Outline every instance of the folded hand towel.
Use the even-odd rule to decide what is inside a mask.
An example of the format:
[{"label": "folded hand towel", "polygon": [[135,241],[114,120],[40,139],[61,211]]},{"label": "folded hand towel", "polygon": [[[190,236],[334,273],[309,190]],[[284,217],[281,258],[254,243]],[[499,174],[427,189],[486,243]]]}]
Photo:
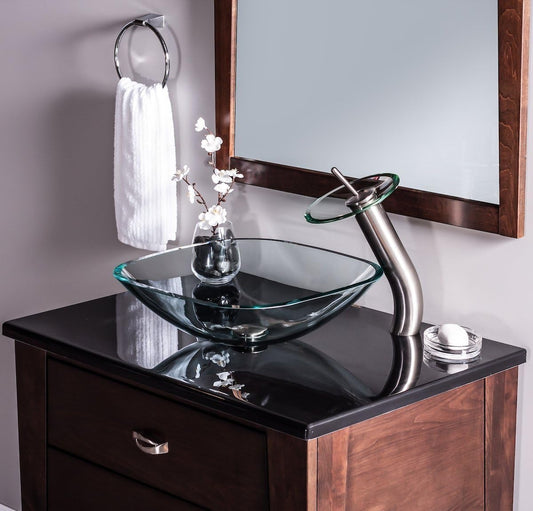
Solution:
[{"label": "folded hand towel", "polygon": [[170,101],[167,89],[158,84],[148,86],[137,83],[125,77],[118,82],[116,94],[115,118],[114,173],[114,188],[115,210],[118,238],[121,242],[135,247],[154,251],[165,250],[168,240],[176,240],[177,220],[177,207],[176,186],[172,178],[176,165],[174,131]]}]

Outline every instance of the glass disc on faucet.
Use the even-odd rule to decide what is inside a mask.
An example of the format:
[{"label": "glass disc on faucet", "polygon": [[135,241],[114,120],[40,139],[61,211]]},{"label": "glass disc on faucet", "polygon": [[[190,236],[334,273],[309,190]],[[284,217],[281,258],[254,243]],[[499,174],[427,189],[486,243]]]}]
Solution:
[{"label": "glass disc on faucet", "polygon": [[371,200],[366,200],[359,210],[354,211],[345,205],[346,200],[353,197],[353,193],[345,186],[341,185],[314,201],[308,208],[305,213],[305,217],[308,222],[318,224],[336,221],[353,216],[386,199],[397,187],[399,183],[399,177],[395,174],[383,173],[360,178],[348,178],[349,183],[357,190],[363,193],[371,191],[375,197]]}]

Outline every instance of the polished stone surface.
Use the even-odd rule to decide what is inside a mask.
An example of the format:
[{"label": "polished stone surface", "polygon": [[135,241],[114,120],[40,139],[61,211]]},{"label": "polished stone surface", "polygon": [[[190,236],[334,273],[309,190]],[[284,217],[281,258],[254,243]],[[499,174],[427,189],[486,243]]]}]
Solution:
[{"label": "polished stone surface", "polygon": [[312,438],[468,383],[525,362],[526,354],[524,349],[484,339],[480,358],[468,364],[445,364],[423,359],[419,337],[404,339],[393,338],[388,332],[391,315],[367,309],[350,307],[335,319],[300,339],[271,345],[254,353],[208,341],[198,341],[157,316],[129,294],[120,294],[10,321],[4,324],[3,334],[62,356],[133,379],[146,386],[152,386],[202,408],[218,411],[304,438]]}]

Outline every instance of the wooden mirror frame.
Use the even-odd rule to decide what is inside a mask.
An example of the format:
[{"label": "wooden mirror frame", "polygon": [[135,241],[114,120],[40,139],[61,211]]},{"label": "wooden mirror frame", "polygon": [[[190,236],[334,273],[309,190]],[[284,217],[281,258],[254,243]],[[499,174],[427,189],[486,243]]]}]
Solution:
[{"label": "wooden mirror frame", "polygon": [[[389,212],[517,238],[524,236],[526,133],[530,0],[498,0],[498,38],[499,142],[499,205],[401,187],[383,203]],[[238,157],[234,154],[237,23],[237,0],[214,0],[215,20],[216,132],[225,141],[217,156],[218,168],[235,168],[245,171],[244,183],[312,197],[319,197],[338,185],[337,179],[327,173]]]}]

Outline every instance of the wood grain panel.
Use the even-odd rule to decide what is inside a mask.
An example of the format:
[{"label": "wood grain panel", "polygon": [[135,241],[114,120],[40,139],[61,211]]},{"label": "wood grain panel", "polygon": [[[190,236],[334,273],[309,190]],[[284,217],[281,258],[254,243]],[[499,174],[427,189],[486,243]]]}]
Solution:
[{"label": "wood grain panel", "polygon": [[150,510],[165,511],[199,511],[203,509],[141,484],[104,469],[68,455],[52,448],[48,455],[50,474],[48,488],[49,498],[48,511],[146,511]]},{"label": "wood grain panel", "polygon": [[[382,204],[389,213],[394,213],[487,232],[498,233],[499,209],[497,205],[454,197],[440,194],[400,187]],[[276,190],[317,198],[323,195],[339,185],[338,181],[328,173],[320,172],[255,160],[237,157],[232,157],[230,167],[239,169],[245,176],[243,181],[247,184],[264,187]],[[306,185],[302,186],[301,175],[305,176]]]},{"label": "wood grain panel", "polygon": [[[484,471],[484,382],[479,381],[350,427],[343,431],[324,436],[318,440],[319,469],[318,496],[320,510],[379,511],[450,511],[455,510],[482,511],[484,507],[483,483]],[[348,455],[347,467],[342,456],[346,450]],[[322,454],[330,462],[322,463]],[[345,498],[340,497],[345,488]]]},{"label": "wood grain panel", "polygon": [[223,144],[216,156],[218,169],[229,169],[229,157],[234,154],[235,104],[236,58],[236,34],[237,0],[215,0],[214,4],[215,34],[215,82],[216,86],[215,95],[216,134],[223,139]]},{"label": "wood grain panel", "polygon": [[514,368],[490,377],[485,380],[485,433],[486,437],[485,488],[486,511],[513,511],[513,492],[515,449],[517,392],[518,367]]},{"label": "wood grain panel", "polygon": [[270,430],[267,435],[270,496],[270,511],[316,511],[316,496],[317,490],[316,486],[317,470],[317,443],[316,439],[308,441],[303,440]]},{"label": "wood grain panel", "polygon": [[15,344],[16,361],[19,446],[21,481],[22,511],[43,511],[47,508],[46,488],[46,352],[18,342]]},{"label": "wood grain panel", "polygon": [[[49,445],[56,447],[198,505],[212,509],[237,511],[266,510],[268,506],[266,438],[263,433],[206,414],[154,395],[51,359],[48,364],[48,405]],[[168,442],[169,454],[151,455],[140,451],[131,437],[133,430],[142,432],[155,440]]]},{"label": "wood grain panel", "polygon": [[318,490],[320,509],[325,511],[334,510],[343,510],[347,509],[348,459],[350,440],[350,431],[348,427],[335,433],[319,439],[319,453],[320,459],[319,464],[320,468],[318,476]]},{"label": "wood grain panel", "polygon": [[524,235],[526,139],[528,92],[529,29],[530,5],[529,0],[498,0],[499,93],[499,150],[500,184],[499,229],[500,234],[513,237],[520,237]]}]

